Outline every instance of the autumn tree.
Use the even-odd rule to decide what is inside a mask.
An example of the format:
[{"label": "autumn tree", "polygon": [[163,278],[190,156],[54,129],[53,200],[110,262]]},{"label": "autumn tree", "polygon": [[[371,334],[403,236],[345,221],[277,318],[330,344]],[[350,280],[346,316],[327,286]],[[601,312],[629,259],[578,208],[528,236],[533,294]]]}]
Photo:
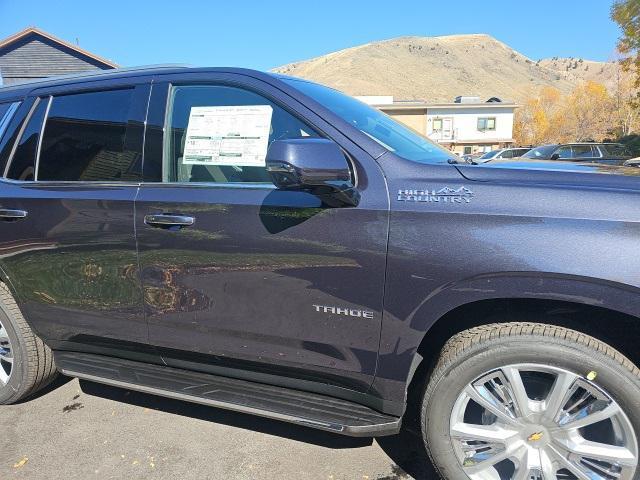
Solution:
[{"label": "autumn tree", "polygon": [[[618,50],[623,57],[622,62],[623,67],[628,71],[633,72],[635,79],[635,86],[640,88],[640,0],[615,0],[611,10],[611,18],[620,26],[622,33],[618,43]],[[640,99],[636,96],[636,102],[637,104]]]},{"label": "autumn tree", "polygon": [[561,92],[557,89],[553,87],[543,87],[537,96],[526,101],[516,112],[514,123],[514,138],[517,144],[524,145],[533,145],[547,143],[551,140],[552,135],[550,129],[551,125],[558,113],[561,103]]},{"label": "autumn tree", "polygon": [[615,107],[613,99],[609,94],[605,86],[596,82],[588,81],[578,85],[572,93],[565,97],[560,113],[555,119],[552,129],[554,133],[555,140],[559,142],[592,141],[602,141],[612,135],[615,124]]},{"label": "autumn tree", "polygon": [[629,135],[635,132],[640,132],[640,109],[636,103],[638,96],[638,87],[635,86],[634,78],[627,72],[625,72],[619,67],[616,73],[616,81],[612,95],[614,100],[615,110],[614,114],[615,130],[615,137],[621,137]]},{"label": "autumn tree", "polygon": [[605,86],[597,82],[590,81],[579,84],[569,95],[562,95],[560,91],[551,87],[544,87],[538,95],[526,101],[516,112],[514,123],[514,138],[519,145],[537,145],[551,143],[564,143],[589,140],[600,141],[614,136],[622,130],[618,126],[624,121],[628,132],[637,127],[635,113],[626,111],[623,98],[624,94],[621,86],[619,105],[608,92]]}]

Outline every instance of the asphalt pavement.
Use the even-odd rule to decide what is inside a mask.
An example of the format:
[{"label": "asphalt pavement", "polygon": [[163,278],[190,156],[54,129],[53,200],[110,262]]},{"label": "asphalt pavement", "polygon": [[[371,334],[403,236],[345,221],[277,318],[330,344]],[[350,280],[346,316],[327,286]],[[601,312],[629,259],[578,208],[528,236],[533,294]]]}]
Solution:
[{"label": "asphalt pavement", "polygon": [[226,479],[351,479],[370,480],[436,479],[421,449],[411,448],[411,443],[399,436],[377,439],[355,439],[256,417],[75,380],[61,378],[41,395],[19,404],[0,407],[0,479],[66,479]]}]

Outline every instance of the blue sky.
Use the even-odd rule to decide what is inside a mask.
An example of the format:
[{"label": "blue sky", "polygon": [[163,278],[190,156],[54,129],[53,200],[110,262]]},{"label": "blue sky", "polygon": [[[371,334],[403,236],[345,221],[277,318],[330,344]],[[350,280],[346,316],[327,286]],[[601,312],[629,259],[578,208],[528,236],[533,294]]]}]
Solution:
[{"label": "blue sky", "polygon": [[36,26],[72,43],[78,42],[81,47],[125,66],[173,62],[213,66],[240,66],[265,70],[283,64],[372,41],[406,35],[426,36],[471,33],[488,33],[533,59],[555,56],[568,56],[607,61],[613,55],[619,30],[609,18],[610,0],[455,0],[441,1],[427,0],[359,1],[277,0],[265,1],[243,0],[229,1],[155,0],[103,0],[99,2],[88,0],[0,0],[0,37],[5,37],[28,26]]}]

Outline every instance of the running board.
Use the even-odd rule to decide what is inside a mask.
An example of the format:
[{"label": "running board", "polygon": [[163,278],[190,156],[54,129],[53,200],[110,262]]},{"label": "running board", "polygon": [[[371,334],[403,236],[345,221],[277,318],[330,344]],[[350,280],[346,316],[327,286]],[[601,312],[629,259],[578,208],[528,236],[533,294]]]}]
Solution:
[{"label": "running board", "polygon": [[92,354],[56,351],[54,355],[56,365],[62,374],[95,382],[161,396],[269,418],[349,436],[362,437],[392,435],[398,433],[401,422],[400,418],[384,414],[357,403],[318,394],[208,374]]}]

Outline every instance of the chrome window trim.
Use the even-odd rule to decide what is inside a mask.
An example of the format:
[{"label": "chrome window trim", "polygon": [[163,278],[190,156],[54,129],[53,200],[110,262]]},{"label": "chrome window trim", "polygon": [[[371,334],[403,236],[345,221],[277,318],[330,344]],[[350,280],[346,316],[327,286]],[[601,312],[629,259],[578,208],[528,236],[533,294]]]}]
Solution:
[{"label": "chrome window trim", "polygon": [[102,181],[75,181],[71,180],[63,181],[48,181],[18,180],[7,178],[0,178],[0,182],[3,182],[18,185],[31,185],[39,187],[44,186],[114,186],[112,187],[121,186],[139,187],[142,182],[124,182]]},{"label": "chrome window trim", "polygon": [[71,180],[61,181],[46,181],[19,180],[4,178],[0,178],[0,182],[3,182],[18,185],[33,185],[34,187],[49,186],[71,187],[80,186],[121,187],[136,187],[147,186],[167,188],[175,187],[220,188],[246,189],[267,190],[276,190],[275,184],[261,183],[251,183],[247,182],[225,183],[191,182],[124,182],[102,181],[75,181]]},{"label": "chrome window trim", "polygon": [[[592,149],[596,149],[594,150],[599,154],[596,156],[593,157],[595,158],[602,158],[605,156],[602,147],[602,145],[592,145]],[[611,157],[615,157],[615,155],[611,155]]]},{"label": "chrome window trim", "polygon": [[272,190],[277,190],[276,186],[272,183],[263,182],[265,183],[235,182],[230,182],[226,183],[222,182],[143,182],[141,187],[148,187],[146,186],[167,188],[176,187],[219,188],[226,188],[244,190],[249,189]]},{"label": "chrome window trim", "polygon": [[39,135],[37,148],[36,153],[35,165],[34,172],[34,182],[38,182],[38,176],[40,159],[41,147],[50,109],[53,100],[53,96],[48,96],[48,102],[43,119],[43,121]]},{"label": "chrome window trim", "polygon": [[2,177],[4,179],[6,179],[13,161],[14,156],[18,146],[21,140],[25,130],[39,104],[40,104],[41,98],[37,97],[31,106],[21,125],[15,141],[11,149],[4,171]]}]

